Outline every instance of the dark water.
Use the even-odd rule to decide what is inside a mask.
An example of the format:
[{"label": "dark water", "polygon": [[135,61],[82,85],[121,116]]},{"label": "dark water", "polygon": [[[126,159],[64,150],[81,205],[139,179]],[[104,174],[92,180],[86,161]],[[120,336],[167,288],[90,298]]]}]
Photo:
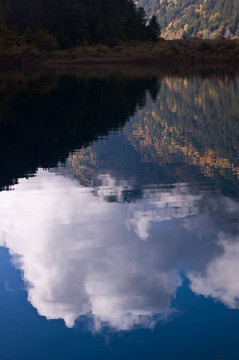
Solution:
[{"label": "dark water", "polygon": [[31,74],[1,74],[0,82],[0,243],[0,360],[109,359],[216,360],[238,360],[239,354],[239,218],[239,77],[222,75],[201,76],[139,75],[129,72],[127,76],[122,74],[60,74],[35,72]]}]

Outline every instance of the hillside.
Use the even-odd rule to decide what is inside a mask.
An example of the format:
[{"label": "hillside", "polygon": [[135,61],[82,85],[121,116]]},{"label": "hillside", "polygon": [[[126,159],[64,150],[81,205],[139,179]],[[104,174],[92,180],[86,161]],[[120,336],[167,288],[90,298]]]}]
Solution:
[{"label": "hillside", "polygon": [[207,38],[215,38],[223,36],[229,38],[236,36],[239,36],[239,0],[137,0],[136,2],[138,6],[143,6],[148,14],[152,15],[153,13],[157,15],[160,24],[162,28],[162,36],[167,39],[180,38],[191,36],[201,36]]}]

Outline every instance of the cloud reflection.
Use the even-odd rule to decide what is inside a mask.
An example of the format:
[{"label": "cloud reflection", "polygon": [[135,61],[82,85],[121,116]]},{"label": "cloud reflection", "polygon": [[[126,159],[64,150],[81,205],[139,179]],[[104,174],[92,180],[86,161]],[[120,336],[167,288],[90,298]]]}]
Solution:
[{"label": "cloud reflection", "polygon": [[[102,186],[96,189],[81,187],[77,181],[39,169],[37,176],[28,180],[22,179],[13,191],[0,193],[0,245],[8,247],[16,265],[21,269],[28,293],[28,299],[40,314],[49,319],[64,319],[66,326],[71,327],[81,315],[90,314],[94,317],[95,330],[99,330],[105,321],[118,330],[129,329],[137,324],[147,327],[154,327],[154,315],[162,319],[167,319],[174,310],[171,306],[172,299],[181,283],[180,274],[184,271],[190,280],[191,288],[195,293],[213,297],[231,308],[238,308],[239,289],[237,277],[238,272],[239,240],[234,229],[228,230],[227,218],[235,217],[238,212],[238,204],[231,201],[229,207],[227,199],[219,196],[214,200],[202,192],[195,195],[187,184],[177,184],[169,188],[145,189],[142,199],[130,204],[104,201],[105,196],[114,193],[119,197],[125,187],[116,185],[114,180],[106,174]],[[220,203],[220,207],[216,206],[212,213],[211,208],[215,201]],[[222,212],[228,213],[223,222]]]}]

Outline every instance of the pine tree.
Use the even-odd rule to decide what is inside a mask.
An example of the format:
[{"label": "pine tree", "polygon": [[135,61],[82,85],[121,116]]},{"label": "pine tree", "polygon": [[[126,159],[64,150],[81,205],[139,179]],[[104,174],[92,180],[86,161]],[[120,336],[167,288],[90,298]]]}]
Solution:
[{"label": "pine tree", "polygon": [[150,40],[154,42],[158,40],[158,38],[161,34],[161,28],[159,24],[155,15],[152,15],[151,19],[150,19],[148,27],[147,26],[148,32],[148,36]]},{"label": "pine tree", "polygon": [[88,41],[89,34],[88,33],[87,28],[87,24],[84,12],[80,5],[79,4],[75,4],[72,10],[71,20],[71,28],[69,36],[70,36],[75,44],[75,45],[79,45],[84,43]]},{"label": "pine tree", "polygon": [[[146,22],[146,14],[144,9],[136,7],[134,0],[3,0],[3,18],[2,23],[14,30],[19,37],[25,38],[26,29],[29,29],[32,34],[31,44],[34,39],[34,34],[43,30],[36,36],[46,39],[45,45],[49,43],[54,48],[51,36],[54,36],[62,49],[87,42],[90,44],[105,43],[111,46],[115,45],[121,41],[123,42],[133,39],[142,41],[149,39],[152,41],[156,41],[160,33],[160,28],[154,16],[147,27]],[[41,42],[36,40],[36,45]]]}]

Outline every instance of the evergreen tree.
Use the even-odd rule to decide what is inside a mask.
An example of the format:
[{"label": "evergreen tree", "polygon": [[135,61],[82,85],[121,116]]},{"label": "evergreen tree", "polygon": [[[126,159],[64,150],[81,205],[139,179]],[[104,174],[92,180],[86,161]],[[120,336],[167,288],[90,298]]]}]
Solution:
[{"label": "evergreen tree", "polygon": [[[133,0],[12,0],[3,0],[2,11],[3,17],[1,23],[12,29],[25,38],[26,28],[30,31],[34,37],[34,33],[38,33],[35,43],[39,44],[39,36],[49,40],[53,47],[53,40],[48,36],[54,36],[61,48],[65,48],[81,44],[87,42],[90,44],[105,43],[111,45],[115,45],[120,41],[124,42],[132,39],[143,41],[149,39],[155,42],[160,33],[160,28],[154,16],[147,27],[145,10],[141,7],[137,8]],[[34,42],[34,39],[30,41],[26,40],[28,44]]]},{"label": "evergreen tree", "polygon": [[159,24],[155,15],[152,15],[151,19],[150,19],[148,27],[147,26],[148,32],[148,36],[150,40],[154,42],[158,40],[158,38],[161,34],[161,28]]},{"label": "evergreen tree", "polygon": [[84,43],[88,41],[89,36],[87,28],[87,23],[84,12],[82,8],[79,4],[76,3],[73,8],[72,10],[71,19],[72,19],[71,24],[70,34],[69,35],[72,39],[75,45],[79,45]]}]

